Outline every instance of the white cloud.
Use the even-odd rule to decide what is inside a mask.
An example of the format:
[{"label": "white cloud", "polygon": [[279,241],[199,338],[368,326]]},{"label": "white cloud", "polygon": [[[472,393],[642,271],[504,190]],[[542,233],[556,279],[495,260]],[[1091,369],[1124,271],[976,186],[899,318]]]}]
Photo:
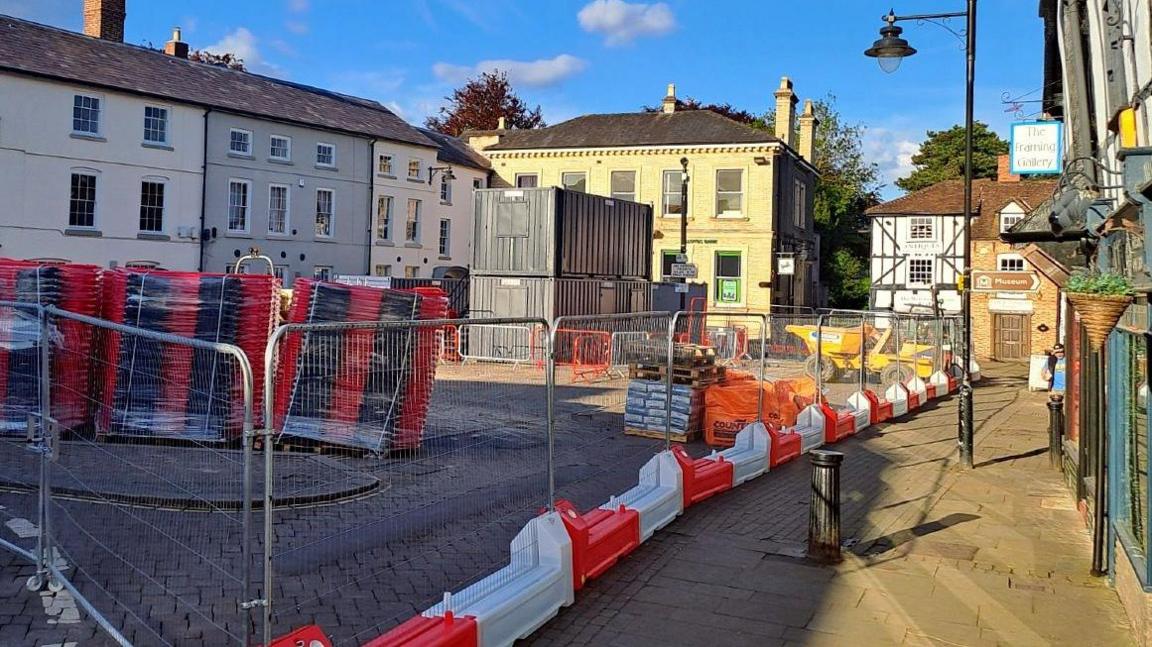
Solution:
[{"label": "white cloud", "polygon": [[667,4],[661,2],[653,4],[629,3],[622,0],[594,0],[579,11],[577,20],[585,31],[604,35],[606,45],[611,46],[626,44],[641,36],[657,36],[669,33],[676,27],[675,17]]},{"label": "white cloud", "polygon": [[885,184],[881,191],[883,198],[889,199],[899,194],[900,190],[894,184],[897,179],[908,175],[913,169],[912,158],[919,150],[922,131],[877,127],[866,129],[862,139],[863,151],[866,159],[877,164],[881,173],[881,179]]},{"label": "white cloud", "polygon": [[242,59],[247,70],[258,74],[277,75],[283,71],[280,67],[265,60],[260,52],[255,35],[248,28],[240,27],[227,34],[218,42],[203,48],[207,52],[218,54],[231,53]]},{"label": "white cloud", "polygon": [[584,60],[568,54],[562,54],[550,59],[540,59],[533,61],[519,61],[504,59],[498,59],[481,61],[472,67],[439,62],[433,65],[433,72],[437,78],[450,83],[460,83],[480,73],[498,70],[506,72],[510,81],[515,84],[536,87],[552,85],[586,70],[587,64]]},{"label": "white cloud", "polygon": [[284,23],[285,28],[293,34],[302,35],[308,33],[309,29],[309,25],[307,22],[298,20],[286,20]]},{"label": "white cloud", "polygon": [[289,10],[294,13],[302,13],[308,11],[310,4],[309,0],[289,0],[288,4]]}]

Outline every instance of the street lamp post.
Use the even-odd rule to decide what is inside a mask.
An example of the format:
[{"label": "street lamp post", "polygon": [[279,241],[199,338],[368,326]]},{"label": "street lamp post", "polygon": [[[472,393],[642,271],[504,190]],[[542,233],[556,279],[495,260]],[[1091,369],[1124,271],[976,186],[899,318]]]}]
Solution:
[{"label": "street lamp post", "polygon": [[[687,263],[687,223],[688,201],[688,184],[689,180],[688,169],[688,158],[682,156],[680,163],[682,167],[681,182],[680,235],[679,255],[677,259],[677,263]],[[680,293],[680,310],[685,312],[687,301],[686,285]],[[680,282],[687,284],[687,277],[681,277]]]},{"label": "street lamp post", "polygon": [[961,463],[966,468],[973,467],[973,391],[970,377],[971,359],[971,315],[970,282],[972,261],[971,256],[972,182],[973,126],[976,20],[977,0],[967,0],[967,11],[959,12],[899,16],[891,12],[882,18],[887,25],[880,30],[881,37],[864,54],[876,58],[884,72],[895,72],[903,58],[917,53],[901,36],[902,28],[895,26],[896,22],[914,20],[938,23],[959,37],[957,33],[937,20],[962,17],[966,19],[965,42],[966,62],[964,188],[962,232],[964,237],[961,297],[961,317],[963,324],[962,377],[958,425],[958,441]]}]

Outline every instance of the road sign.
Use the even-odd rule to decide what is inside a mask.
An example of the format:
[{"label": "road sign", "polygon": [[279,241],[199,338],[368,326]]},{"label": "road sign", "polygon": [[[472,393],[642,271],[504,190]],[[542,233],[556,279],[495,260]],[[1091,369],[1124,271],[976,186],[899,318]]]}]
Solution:
[{"label": "road sign", "polygon": [[671,276],[677,278],[697,278],[698,274],[698,269],[695,264],[685,263],[674,263],[672,266],[672,271]]},{"label": "road sign", "polygon": [[1063,171],[1062,166],[1063,158],[1062,121],[1032,121],[1012,123],[1010,134],[1010,172],[1014,174],[1059,174]]},{"label": "road sign", "polygon": [[683,283],[677,283],[674,288],[676,293],[682,293],[686,294],[690,292],[689,288],[689,284]]},{"label": "road sign", "polygon": [[688,263],[689,259],[687,254],[677,253],[675,261],[677,263]]},{"label": "road sign", "polygon": [[778,268],[777,273],[782,276],[795,274],[795,261],[793,256],[778,256]]},{"label": "road sign", "polygon": [[1036,291],[1040,286],[1040,280],[1037,273],[1029,271],[1023,272],[1005,272],[979,271],[973,270],[970,289],[976,292],[1000,292],[1023,291]]}]

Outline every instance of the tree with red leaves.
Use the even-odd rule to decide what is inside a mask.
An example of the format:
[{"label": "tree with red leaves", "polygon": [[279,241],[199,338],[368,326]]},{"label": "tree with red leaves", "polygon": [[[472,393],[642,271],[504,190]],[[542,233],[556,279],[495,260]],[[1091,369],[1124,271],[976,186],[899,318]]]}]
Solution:
[{"label": "tree with red leaves", "polygon": [[497,128],[500,117],[504,117],[507,128],[527,129],[545,127],[539,105],[533,110],[528,108],[526,103],[516,95],[504,71],[482,72],[479,77],[469,80],[448,98],[449,105],[441,108],[437,116],[428,117],[424,123],[427,128],[452,136],[458,136],[466,130],[489,130]]},{"label": "tree with red leaves", "polygon": [[[726,102],[721,104],[713,103],[706,104],[695,98],[689,97],[682,100],[677,98],[675,106],[675,111],[709,110],[740,123],[754,127],[764,129],[766,125],[763,119],[745,110],[739,109]],[[662,106],[643,106],[643,112],[662,112]]]}]

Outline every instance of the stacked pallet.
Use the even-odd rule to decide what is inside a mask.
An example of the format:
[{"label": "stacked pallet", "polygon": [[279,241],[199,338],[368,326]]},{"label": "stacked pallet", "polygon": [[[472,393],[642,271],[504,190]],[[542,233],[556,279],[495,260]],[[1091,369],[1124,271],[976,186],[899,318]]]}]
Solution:
[{"label": "stacked pallet", "polygon": [[[713,347],[691,344],[676,344],[673,349],[673,359],[671,369],[673,383],[700,388],[725,380],[725,367],[716,364],[716,353]],[[631,379],[667,381],[669,368],[665,354],[659,360],[646,362],[629,363]]]},{"label": "stacked pallet", "polygon": [[671,439],[678,442],[689,442],[699,434],[703,417],[704,389],[725,379],[725,368],[717,365],[714,348],[690,344],[676,344],[673,348],[671,404],[671,412],[668,411],[668,384],[669,370],[666,346],[661,360],[629,364],[630,379],[625,412],[625,434],[663,439],[670,426]]}]

